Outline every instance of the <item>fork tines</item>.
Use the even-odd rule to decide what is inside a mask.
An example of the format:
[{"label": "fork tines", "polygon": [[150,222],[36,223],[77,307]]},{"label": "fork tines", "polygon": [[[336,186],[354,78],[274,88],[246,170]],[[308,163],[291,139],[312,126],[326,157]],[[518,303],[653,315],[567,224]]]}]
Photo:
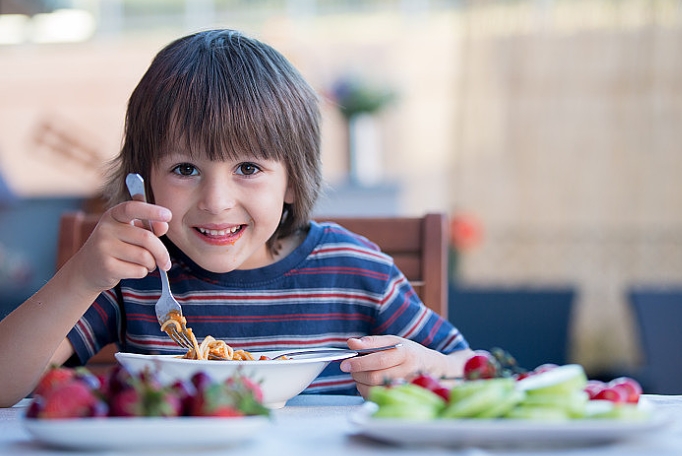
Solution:
[{"label": "fork tines", "polygon": [[184,332],[179,332],[174,326],[168,329],[167,333],[171,339],[172,339],[179,345],[185,348],[190,349],[194,348],[192,343]]}]

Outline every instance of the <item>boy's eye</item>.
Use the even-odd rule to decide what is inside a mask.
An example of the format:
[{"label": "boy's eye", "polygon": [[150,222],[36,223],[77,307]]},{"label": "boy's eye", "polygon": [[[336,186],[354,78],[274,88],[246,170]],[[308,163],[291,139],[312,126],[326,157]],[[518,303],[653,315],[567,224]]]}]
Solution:
[{"label": "boy's eye", "polygon": [[192,165],[187,163],[183,163],[178,165],[173,168],[173,172],[180,175],[184,176],[188,176],[195,175],[197,172],[196,168]]},{"label": "boy's eye", "polygon": [[243,163],[237,166],[237,171],[236,169],[237,174],[244,175],[253,175],[259,172],[260,168],[256,165],[252,163]]}]

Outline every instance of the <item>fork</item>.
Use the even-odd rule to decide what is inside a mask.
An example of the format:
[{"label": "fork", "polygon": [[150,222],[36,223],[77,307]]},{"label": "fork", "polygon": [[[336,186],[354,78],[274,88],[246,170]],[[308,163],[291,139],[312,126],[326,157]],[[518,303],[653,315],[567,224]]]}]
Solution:
[{"label": "fork", "polygon": [[286,357],[303,356],[307,355],[310,356],[318,356],[321,354],[356,354],[353,356],[358,356],[396,348],[402,346],[401,342],[396,344],[379,347],[363,349],[339,349],[333,348],[327,349],[296,351],[283,353],[271,359],[275,360],[282,359]]},{"label": "fork", "polygon": [[[170,289],[167,272],[161,268],[157,268],[162,282],[161,296],[155,305],[155,311],[158,321],[161,326],[169,320],[174,313],[182,318],[182,309],[180,305],[174,298]],[[126,185],[133,200],[147,202],[144,184],[144,180],[141,175],[134,173],[129,173],[126,178]],[[175,325],[169,325],[165,331],[169,336],[173,340],[179,345],[187,349],[194,349],[193,343],[187,335],[188,331],[185,323],[180,320],[181,328],[180,332]],[[148,220],[141,220],[146,229],[153,232],[152,227]]]}]

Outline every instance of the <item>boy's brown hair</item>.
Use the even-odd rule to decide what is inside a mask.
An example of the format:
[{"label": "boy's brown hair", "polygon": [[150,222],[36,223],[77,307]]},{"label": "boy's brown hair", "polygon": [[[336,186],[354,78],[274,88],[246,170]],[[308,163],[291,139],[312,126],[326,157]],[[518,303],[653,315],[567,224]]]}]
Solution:
[{"label": "boy's brown hair", "polygon": [[234,30],[223,29],[203,31],[175,40],[159,52],[131,95],[127,108],[124,141],[120,154],[111,162],[111,170],[105,189],[110,205],[129,199],[125,184],[126,174],[133,172],[141,174],[145,179],[149,201],[155,201],[149,183],[152,165],[177,145],[197,155],[205,154],[211,160],[236,159],[247,154],[284,163],[295,199],[292,205],[285,204],[282,211],[282,222],[268,243],[270,249],[275,249],[275,241],[307,226],[322,185],[320,154],[320,122],[319,101],[316,93],[285,57],[270,46]]}]

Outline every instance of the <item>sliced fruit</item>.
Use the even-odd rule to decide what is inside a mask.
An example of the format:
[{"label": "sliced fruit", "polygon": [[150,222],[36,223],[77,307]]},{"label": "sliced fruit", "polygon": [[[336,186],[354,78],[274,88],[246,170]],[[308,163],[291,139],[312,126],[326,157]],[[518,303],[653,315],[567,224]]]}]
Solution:
[{"label": "sliced fruit", "polygon": [[488,388],[491,380],[472,380],[470,381],[466,381],[457,385],[450,390],[450,403],[454,403],[460,401],[465,398],[473,395]]},{"label": "sliced fruit", "polygon": [[377,417],[388,418],[435,419],[445,406],[445,400],[435,393],[420,386],[409,383],[393,386],[378,386],[371,388],[368,399],[380,406],[373,416]]},{"label": "sliced fruit", "polygon": [[568,395],[577,390],[583,391],[587,383],[587,378],[584,370],[582,366],[578,364],[569,364],[561,366],[536,374],[532,375],[521,380],[517,381],[517,387],[530,395],[535,394],[541,394]]},{"label": "sliced fruit", "polygon": [[514,389],[504,398],[496,404],[475,416],[475,418],[488,419],[502,417],[508,413],[516,406],[523,401],[526,396],[525,392]]},{"label": "sliced fruit", "polygon": [[461,399],[453,401],[453,397],[459,396],[455,391],[462,386],[467,386],[467,383],[454,388],[451,392],[451,400],[449,405],[445,409],[441,415],[444,418],[457,418],[474,417],[496,406],[500,403],[504,401],[506,397],[515,391],[515,382],[513,378],[495,378],[497,379],[482,380],[474,381],[478,384],[469,388],[469,394],[464,395]]},{"label": "sliced fruit", "polygon": [[408,407],[401,405],[385,405],[380,407],[373,415],[374,418],[402,418],[414,420],[432,420],[438,418],[438,411],[433,407],[417,405],[414,404]]},{"label": "sliced fruit", "polygon": [[385,386],[376,386],[371,389],[369,395],[369,400],[379,405],[380,407],[388,405],[402,406],[425,405],[439,410],[445,406],[445,401],[438,395],[431,391],[416,385],[407,383],[402,385],[383,387]]},{"label": "sliced fruit", "polygon": [[549,421],[564,421],[570,419],[569,415],[563,410],[559,408],[536,406],[526,406],[520,405],[513,408],[505,415],[505,418],[514,419],[536,420]]},{"label": "sliced fruit", "polygon": [[569,394],[527,394],[521,404],[521,406],[551,408],[559,409],[572,418],[580,418],[585,416],[585,411],[589,398],[588,394],[581,390],[577,390]]},{"label": "sliced fruit", "polygon": [[616,403],[606,400],[591,400],[586,409],[586,418],[605,419],[614,419],[628,421],[634,421],[646,419],[650,417],[650,412],[644,408],[632,403]]}]

